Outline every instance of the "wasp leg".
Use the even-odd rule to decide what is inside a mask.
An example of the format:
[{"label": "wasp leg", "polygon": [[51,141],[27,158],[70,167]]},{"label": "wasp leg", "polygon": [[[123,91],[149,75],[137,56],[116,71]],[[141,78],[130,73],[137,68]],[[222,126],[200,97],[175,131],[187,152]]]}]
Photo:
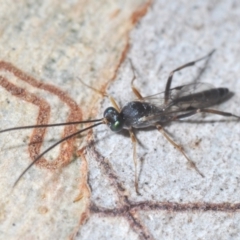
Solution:
[{"label": "wasp leg", "polygon": [[209,54],[203,57],[191,62],[185,64],[177,68],[172,71],[171,72],[169,75],[165,89],[165,94],[164,98],[165,100],[165,104],[169,102],[168,101],[170,97],[170,91],[172,80],[174,73],[183,69],[194,65],[198,62],[205,59],[209,59],[214,52],[216,50],[212,50]]},{"label": "wasp leg", "polygon": [[79,81],[85,86],[99,94],[103,96],[101,97],[106,97],[107,96],[108,98],[108,94],[105,92],[95,88],[89,85],[84,82],[83,82],[81,78],[78,78]]},{"label": "wasp leg", "polygon": [[204,176],[196,166],[196,164],[191,160],[189,158],[184,151],[183,147],[174,142],[164,130],[161,125],[156,125],[156,129],[157,128],[159,132],[161,132],[166,139],[176,148],[177,148],[179,152],[180,151],[185,158],[186,158],[190,165],[190,167],[194,168],[203,178]]},{"label": "wasp leg", "polygon": [[212,114],[220,115],[228,117],[234,117],[240,119],[240,116],[238,116],[228,112],[220,111],[213,109],[198,109],[197,112],[204,112]]},{"label": "wasp leg", "polygon": [[137,166],[137,159],[136,148],[137,140],[135,136],[133,131],[131,130],[129,130],[129,132],[131,139],[133,147],[133,156],[135,171],[135,186],[136,192],[138,195],[142,195],[139,192],[138,185],[138,181]]},{"label": "wasp leg", "polygon": [[219,115],[229,117],[234,117],[240,119],[240,116],[238,116],[228,112],[219,111],[214,109],[196,109],[184,114],[174,116],[172,120],[176,120],[188,117],[194,115],[198,113],[207,113]]},{"label": "wasp leg", "polygon": [[111,102],[111,103],[116,110],[117,110],[120,114],[121,110],[114,98],[112,96],[108,95],[108,97]]},{"label": "wasp leg", "polygon": [[78,78],[83,85],[87,87],[96,92],[104,97],[108,97],[111,102],[111,103],[115,109],[119,112],[121,111],[121,110],[114,98],[110,95],[105,92],[99,90],[91,86],[90,86],[83,82],[81,78]]},{"label": "wasp leg", "polygon": [[131,83],[131,87],[133,92],[139,100],[143,100],[143,97],[139,90],[134,86],[134,83],[133,85],[135,78],[136,80],[135,70],[133,66],[132,62],[130,59],[130,64],[132,69],[133,75],[133,77]]}]

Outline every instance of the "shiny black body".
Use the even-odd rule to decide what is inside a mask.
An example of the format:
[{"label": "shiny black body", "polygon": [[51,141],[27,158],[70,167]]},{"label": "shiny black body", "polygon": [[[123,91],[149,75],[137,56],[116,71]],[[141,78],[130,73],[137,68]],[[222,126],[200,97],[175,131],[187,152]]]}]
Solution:
[{"label": "shiny black body", "polygon": [[128,129],[132,127],[135,128],[143,128],[147,127],[152,126],[155,121],[156,123],[155,119],[152,123],[151,119],[151,116],[159,116],[158,121],[160,122],[164,122],[166,121],[166,117],[164,117],[162,108],[160,109],[154,105],[146,102],[134,101],[132,101],[123,107],[120,114],[121,114],[124,121],[124,128]]}]

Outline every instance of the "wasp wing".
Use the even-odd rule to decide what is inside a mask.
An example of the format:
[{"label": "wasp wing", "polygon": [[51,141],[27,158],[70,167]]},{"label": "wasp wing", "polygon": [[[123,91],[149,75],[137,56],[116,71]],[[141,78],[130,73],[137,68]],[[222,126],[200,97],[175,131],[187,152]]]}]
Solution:
[{"label": "wasp wing", "polygon": [[186,110],[192,108],[205,108],[213,105],[219,102],[222,98],[228,91],[226,88],[215,88],[210,84],[201,82],[199,83],[192,83],[176,87],[169,90],[170,94],[169,100],[165,104],[164,92],[159,93],[145,97],[142,101],[147,102],[156,106],[161,109],[170,110],[170,108],[173,110]]},{"label": "wasp wing", "polygon": [[224,96],[226,96],[228,92],[228,88],[214,88],[211,84],[205,83],[199,82],[201,83],[192,83],[176,87],[169,90],[170,94],[169,95],[170,97],[167,103],[164,98],[164,92],[159,93],[145,97],[141,101],[152,105],[158,109],[158,111],[154,111],[151,115],[146,116],[144,120],[147,122],[155,123],[160,122],[165,122],[173,120],[175,116],[179,114],[179,113],[184,114],[195,109],[206,108],[211,106],[217,103],[222,100]]}]

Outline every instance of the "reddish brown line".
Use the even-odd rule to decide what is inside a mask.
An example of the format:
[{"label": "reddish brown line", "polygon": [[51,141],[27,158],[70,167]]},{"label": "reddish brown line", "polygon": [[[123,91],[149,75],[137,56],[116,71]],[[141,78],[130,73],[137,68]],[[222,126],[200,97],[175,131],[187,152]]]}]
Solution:
[{"label": "reddish brown line", "polygon": [[118,205],[127,204],[128,204],[128,201],[125,195],[125,188],[124,186],[118,179],[117,173],[114,171],[111,165],[111,164],[107,158],[105,158],[95,149],[93,141],[88,144],[88,148],[92,153],[92,154],[95,158],[98,163],[99,163],[101,168],[103,172],[109,180],[109,181],[115,190],[117,195],[119,199]]},{"label": "reddish brown line", "polygon": [[127,214],[131,211],[156,211],[156,210],[176,212],[193,212],[191,211],[206,212],[210,211],[219,212],[235,212],[240,210],[240,203],[233,204],[227,203],[188,203],[182,204],[175,202],[170,202],[152,203],[147,201],[147,202],[136,203],[132,203],[131,202],[129,206],[125,206],[118,208],[112,209],[108,209],[96,206],[97,205],[92,204],[90,208],[91,212],[94,213],[101,213],[108,216],[115,216],[122,215],[122,216]]},{"label": "reddish brown line", "polygon": [[133,13],[131,19],[132,17],[132,23],[135,24],[146,14],[149,8],[152,3],[152,0],[149,0],[138,9]]},{"label": "reddish brown line", "polygon": [[[38,81],[32,77],[27,75],[19,69],[14,66],[10,63],[2,61],[0,63],[0,69],[10,72],[18,78],[18,80],[23,81],[35,87],[46,91],[57,96],[60,100],[66,104],[70,109],[68,117],[66,121],[70,122],[73,121],[79,121],[82,119],[82,115],[81,111],[76,102],[72,99],[65,93],[56,87],[50,84],[46,84]],[[39,112],[36,124],[39,125],[48,123],[50,115],[50,107],[48,103],[44,100],[31,93],[26,90],[19,87],[11,83],[5,78],[1,77],[1,85],[8,91],[13,95],[33,104],[39,107]],[[60,152],[58,156],[55,160],[50,163],[44,157],[37,163],[41,166],[48,169],[54,169],[64,165],[68,164],[71,159],[74,149],[74,138],[64,141],[60,146]],[[29,151],[32,161],[38,155],[40,154],[41,144],[45,133],[45,129],[34,129],[31,138],[30,137]],[[77,130],[77,125],[72,125],[64,127],[64,132],[62,137],[69,135]]]},{"label": "reddish brown line", "polygon": [[[132,23],[134,25],[146,14],[148,9],[152,3],[152,2],[153,1],[149,0],[141,6],[134,12],[133,13],[131,17]],[[113,77],[112,76],[111,80],[112,82],[115,78],[116,80],[117,73],[121,65],[125,59],[127,55],[128,51],[130,47],[129,40],[129,35],[128,32],[126,37],[127,39],[127,43],[124,48],[122,52],[121,56],[117,65],[116,66]]]},{"label": "reddish brown line", "polygon": [[[37,122],[39,122],[42,124],[47,124],[49,120],[50,116],[50,105],[43,99],[39,97],[34,94],[30,93],[24,89],[17,86],[8,81],[7,79],[1,76],[0,77],[0,84],[3,88],[14,96],[19,98],[27,102],[31,103],[35,105],[39,108],[39,113],[37,118]],[[31,151],[30,151],[32,159],[34,159],[34,156],[38,154],[40,150],[41,144],[42,141],[46,132],[46,128],[41,128],[33,130],[31,141],[32,142],[39,142],[34,144],[35,148]]]},{"label": "reddish brown line", "polygon": [[139,235],[140,239],[144,239],[144,240],[146,239],[151,240],[151,239],[153,240],[154,238],[150,233],[149,231],[143,224],[137,216],[135,218],[134,214],[133,214],[129,212],[130,213],[126,214],[126,218],[128,219],[130,225],[135,232]]},{"label": "reddish brown line", "polygon": [[91,202],[90,209],[90,214],[97,214],[103,217],[124,217],[131,227],[138,235],[140,239],[153,239],[150,232],[142,222],[141,224],[141,218],[138,217],[138,213],[142,211],[153,211],[157,213],[161,211],[178,212],[187,212],[191,213],[198,212],[206,212],[210,211],[219,212],[238,212],[240,209],[240,203],[230,204],[232,203],[208,203],[202,202],[188,203],[166,202],[159,202],[146,201],[137,203],[135,202],[131,202],[126,194],[125,190],[113,169],[110,162],[106,158],[102,157],[100,153],[94,148],[93,144],[90,144],[89,149],[92,153],[98,163],[111,184],[115,189],[118,199],[117,203],[117,207],[109,209],[97,205]]}]

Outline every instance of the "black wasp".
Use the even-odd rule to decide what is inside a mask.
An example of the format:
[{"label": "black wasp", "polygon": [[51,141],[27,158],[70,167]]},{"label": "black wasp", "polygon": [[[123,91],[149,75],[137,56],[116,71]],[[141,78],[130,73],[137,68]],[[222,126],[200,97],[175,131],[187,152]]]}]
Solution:
[{"label": "black wasp", "polygon": [[[15,186],[27,171],[45,154],[59,144],[64,141],[101,124],[105,124],[114,132],[119,132],[124,129],[129,132],[133,146],[133,156],[135,167],[135,189],[138,194],[137,165],[136,147],[137,141],[133,131],[135,129],[145,128],[154,126],[169,142],[181,152],[193,168],[203,177],[203,175],[198,169],[193,161],[191,161],[185,153],[182,147],[176,143],[174,141],[165,131],[163,126],[170,122],[183,119],[199,113],[215,114],[240,119],[240,117],[228,112],[224,112],[208,108],[227,99],[230,95],[228,88],[214,88],[205,83],[192,83],[171,88],[172,80],[174,73],[183,69],[194,65],[201,60],[208,59],[215,52],[213,51],[206,56],[183,65],[177,68],[171,72],[168,78],[164,92],[149,96],[143,97],[142,95],[133,84],[135,77],[135,73],[131,83],[132,92],[136,95],[137,100],[128,102],[121,110],[113,98],[109,96],[112,103],[113,107],[109,107],[104,111],[103,118],[99,119],[75,122],[59,123],[56,124],[42,125],[22,126],[1,130],[0,133],[15,130],[33,128],[41,128],[68,125],[72,124],[93,123],[95,124],[80,130],[60,140],[48,148],[38,156],[29,165],[16,180],[14,186]],[[133,70],[132,63],[131,66]]]}]

